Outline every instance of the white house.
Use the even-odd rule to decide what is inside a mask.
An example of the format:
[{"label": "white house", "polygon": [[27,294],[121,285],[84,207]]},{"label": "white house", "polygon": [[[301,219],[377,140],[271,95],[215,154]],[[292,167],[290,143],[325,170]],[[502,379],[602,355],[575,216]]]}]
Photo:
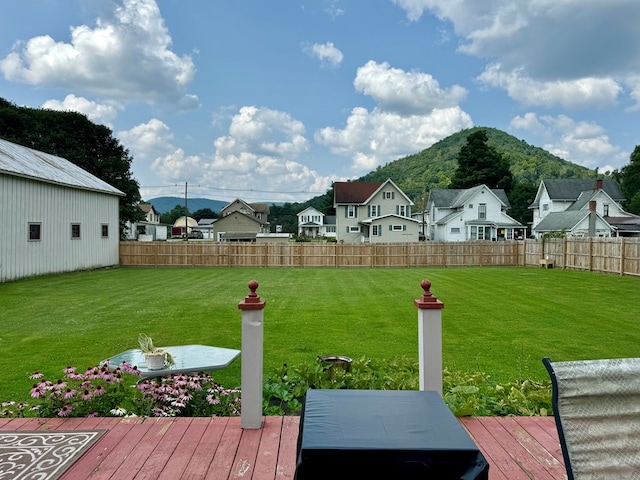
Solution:
[{"label": "white house", "polygon": [[388,179],[384,182],[334,182],[334,206],[336,210],[336,238],[338,242],[361,243],[376,243],[417,242],[419,238],[419,222],[411,216],[411,208],[414,204],[392,180]]},{"label": "white house", "polygon": [[125,194],[65,159],[28,148],[0,139],[0,190],[1,202],[0,217],[3,226],[0,230],[0,282],[31,276],[111,266],[119,264],[119,198]]},{"label": "white house", "polygon": [[429,194],[425,219],[428,239],[434,241],[500,240],[509,240],[524,238],[526,227],[508,215],[505,211],[511,206],[503,189],[491,189],[484,185],[479,185],[469,189],[434,189]]},{"label": "white house", "polygon": [[145,215],[145,219],[134,223],[126,222],[126,240],[133,240],[150,241],[157,240],[167,240],[167,225],[160,225],[160,214],[152,204],[139,204],[138,207]]},{"label": "white house", "polygon": [[327,237],[336,238],[336,216],[328,216],[313,207],[308,207],[297,214],[298,224],[298,236],[314,237]]},{"label": "white house", "polygon": [[530,207],[533,211],[532,233],[538,238],[550,232],[563,232],[567,235],[576,236],[640,236],[640,217],[624,211],[621,205],[624,197],[616,181],[612,179],[546,179],[540,183],[535,199]]}]

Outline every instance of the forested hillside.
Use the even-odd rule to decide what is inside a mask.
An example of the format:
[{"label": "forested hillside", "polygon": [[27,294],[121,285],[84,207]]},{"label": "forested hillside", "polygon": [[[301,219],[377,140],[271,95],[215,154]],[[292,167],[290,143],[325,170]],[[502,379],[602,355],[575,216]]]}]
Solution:
[{"label": "forested hillside", "polygon": [[511,166],[511,171],[516,182],[538,184],[543,178],[591,178],[596,176],[596,172],[555,156],[541,148],[530,145],[524,141],[495,128],[483,127],[475,127],[471,129],[463,130],[444,139],[419,153],[402,158],[380,167],[359,179],[361,181],[383,181],[390,178],[414,201],[420,198],[434,188],[447,188],[457,166],[457,155],[470,134],[478,130],[485,130],[488,138],[487,143],[507,158]]}]

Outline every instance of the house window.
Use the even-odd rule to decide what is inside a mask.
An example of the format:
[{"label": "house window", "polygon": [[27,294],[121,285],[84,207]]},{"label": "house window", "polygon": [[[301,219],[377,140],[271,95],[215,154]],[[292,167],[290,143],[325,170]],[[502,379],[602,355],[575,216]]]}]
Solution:
[{"label": "house window", "polygon": [[336,227],[334,226],[327,226],[325,230],[326,230],[327,233],[335,233],[336,231]]},{"label": "house window", "polygon": [[604,204],[603,207],[603,215],[606,217],[610,216],[609,215],[609,206],[608,204]]},{"label": "house window", "polygon": [[406,225],[390,225],[389,228],[390,231],[402,231],[406,230]]},{"label": "house window", "polygon": [[468,207],[469,209],[473,209],[474,208],[473,204],[469,204]]},{"label": "house window", "polygon": [[479,204],[478,207],[478,219],[482,220],[486,220],[486,204]]},{"label": "house window", "polygon": [[475,240],[481,240],[490,239],[491,231],[491,227],[486,226],[470,226],[470,239]]},{"label": "house window", "polygon": [[549,208],[549,204],[545,203],[546,204],[542,204],[542,210],[544,211],[548,211]]},{"label": "house window", "polygon": [[396,192],[390,191],[386,191],[388,192],[383,192],[383,199],[394,199],[394,193]]},{"label": "house window", "polygon": [[452,227],[450,232],[452,233],[450,234],[459,234],[460,232],[460,228],[458,227]]},{"label": "house window", "polygon": [[30,223],[28,224],[29,228],[29,241],[40,241],[41,239],[41,224],[39,223]]},{"label": "house window", "polygon": [[398,215],[403,216],[408,216],[407,211],[408,213],[407,205],[397,205],[396,212]]},{"label": "house window", "polygon": [[74,239],[80,239],[80,224],[78,223],[74,223],[72,224],[71,225],[71,238]]},{"label": "house window", "polygon": [[378,205],[370,205],[370,217],[375,217],[380,216],[380,206]]},{"label": "house window", "polygon": [[355,205],[348,205],[346,208],[346,214],[347,218],[356,218],[357,214],[357,210]]},{"label": "house window", "polygon": [[382,229],[380,225],[375,225],[375,224],[371,226],[371,236],[382,236]]},{"label": "house window", "polygon": [[350,233],[360,233],[360,226],[351,226],[347,227],[347,232]]},{"label": "house window", "polygon": [[101,227],[101,237],[104,238],[108,238],[109,236],[109,228],[108,224],[102,224]]}]

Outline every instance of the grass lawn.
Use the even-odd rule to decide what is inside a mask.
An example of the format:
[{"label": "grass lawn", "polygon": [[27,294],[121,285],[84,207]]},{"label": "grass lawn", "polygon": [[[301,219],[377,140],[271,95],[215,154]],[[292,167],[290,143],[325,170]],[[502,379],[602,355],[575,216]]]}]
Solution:
[{"label": "grass lawn", "polygon": [[[3,357],[0,381],[0,401],[29,399],[30,374],[37,370],[53,378],[68,364],[82,369],[129,348],[137,348],[138,332],[148,333],[159,346],[196,343],[233,348],[241,347],[241,312],[236,305],[248,294],[247,282],[255,278],[260,284],[258,293],[265,302],[265,374],[285,363],[294,364],[316,361],[317,355],[345,355],[353,357],[388,358],[403,356],[417,359],[417,310],[412,302],[423,294],[419,284],[424,277],[432,282],[432,293],[446,305],[442,311],[444,366],[463,370],[488,372],[495,380],[506,381],[522,378],[548,379],[540,359],[545,356],[560,360],[640,356],[640,279],[566,270],[511,267],[377,269],[164,268],[125,267],[113,269],[39,277],[0,284],[0,351]],[[240,360],[227,369],[216,373],[216,378],[228,387],[240,385]]]}]

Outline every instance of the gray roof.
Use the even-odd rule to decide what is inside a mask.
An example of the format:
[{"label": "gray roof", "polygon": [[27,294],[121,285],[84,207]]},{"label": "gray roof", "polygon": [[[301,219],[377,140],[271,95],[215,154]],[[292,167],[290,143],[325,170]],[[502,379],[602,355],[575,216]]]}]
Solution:
[{"label": "gray roof", "polygon": [[66,159],[22,146],[0,138],[0,173],[70,187],[124,196],[125,194]]},{"label": "gray roof", "polygon": [[[568,201],[578,199],[582,192],[595,191],[596,179],[545,179],[543,182],[549,196],[552,200],[564,200]],[[617,182],[612,179],[602,179],[602,189],[615,201],[620,202],[624,200],[624,197]]]},{"label": "gray roof", "polygon": [[490,189],[484,185],[480,185],[469,189],[435,189],[430,191],[429,197],[434,203],[436,207],[441,207],[456,208],[465,204],[467,200],[475,194],[479,189],[486,188],[492,192],[506,207],[510,207],[510,204],[504,189]]},{"label": "gray roof", "polygon": [[538,224],[533,230],[540,232],[543,231],[554,231],[571,230],[591,212],[583,210],[581,211],[574,211],[552,212],[546,215]]}]

